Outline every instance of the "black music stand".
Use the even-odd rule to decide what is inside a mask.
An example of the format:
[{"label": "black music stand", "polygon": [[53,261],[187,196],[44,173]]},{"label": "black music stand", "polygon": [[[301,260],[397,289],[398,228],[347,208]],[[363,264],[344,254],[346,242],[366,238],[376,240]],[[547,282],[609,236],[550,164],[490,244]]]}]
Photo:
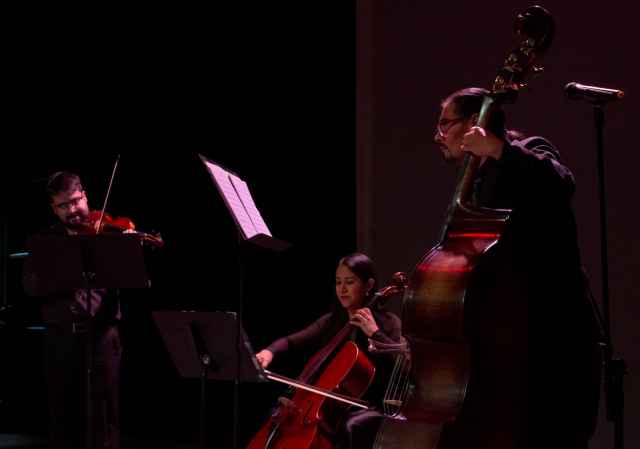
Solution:
[{"label": "black music stand", "polygon": [[256,206],[248,186],[238,175],[203,156],[199,155],[201,160],[225,203],[235,223],[241,239],[259,247],[276,251],[282,251],[291,245],[287,242],[274,238]]},{"label": "black music stand", "polygon": [[28,242],[30,261],[34,273],[37,277],[35,296],[45,296],[63,291],[90,288],[145,288],[149,286],[140,239],[134,234],[67,235],[49,234],[40,234],[31,237]]},{"label": "black music stand", "polygon": [[[244,260],[252,248],[261,248],[277,252],[281,252],[290,247],[290,243],[274,238],[256,206],[248,186],[238,175],[218,164],[199,154],[201,160],[223,200],[236,226],[239,242],[238,253],[240,288],[237,312],[238,318],[236,322],[236,342],[240,341],[240,336],[243,308],[244,270]],[[238,379],[236,379],[234,386],[234,429],[238,427],[239,406]],[[234,436],[233,448],[237,449],[237,430],[234,430]],[[242,349],[237,347],[238,353]],[[241,360],[239,355],[236,360]]]},{"label": "black music stand", "polygon": [[201,448],[205,448],[206,442],[205,424],[206,416],[206,380],[235,380],[243,382],[259,382],[266,381],[262,369],[256,359],[252,348],[241,325],[240,341],[236,341],[238,321],[234,312],[214,311],[210,312],[194,311],[154,311],[153,317],[177,370],[183,378],[200,378],[200,418],[199,439]]},{"label": "black music stand", "polygon": [[[40,234],[31,237],[28,242],[31,268],[35,290],[31,293],[37,296],[46,296],[64,291],[77,290],[87,290],[87,316],[92,317],[90,290],[101,288],[111,289],[124,288],[149,288],[149,282],[144,264],[142,246],[138,237],[133,234],[71,235]],[[86,380],[85,384],[86,404],[86,449],[93,449],[95,441],[92,389],[93,351],[92,347],[93,337],[93,324],[90,317],[85,329],[74,326],[74,330],[86,333]]]}]

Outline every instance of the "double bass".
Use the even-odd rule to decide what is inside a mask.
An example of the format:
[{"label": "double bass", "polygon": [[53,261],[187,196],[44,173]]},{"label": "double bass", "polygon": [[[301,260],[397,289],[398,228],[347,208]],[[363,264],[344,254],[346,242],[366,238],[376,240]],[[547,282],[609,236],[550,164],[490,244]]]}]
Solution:
[{"label": "double bass", "polygon": [[[511,211],[476,207],[471,204],[471,197],[480,159],[468,152],[460,169],[456,186],[446,217],[439,243],[424,255],[413,271],[404,294],[402,315],[403,333],[411,348],[411,384],[402,398],[401,419],[385,419],[377,435],[375,449],[438,449],[448,446],[442,441],[443,431],[456,420],[469,396],[468,391],[473,376],[471,346],[467,325],[471,320],[469,298],[473,297],[473,282],[474,276],[490,249],[499,244],[509,218]],[[527,85],[527,77],[543,70],[535,65],[536,59],[550,47],[555,29],[553,18],[543,7],[533,6],[517,16],[515,27],[518,43],[507,57],[482,105],[477,121],[479,127],[486,128],[493,111],[500,103],[514,103],[519,91]],[[472,442],[459,447],[463,449],[474,447]]]},{"label": "double bass", "polygon": [[[347,409],[345,405],[368,409],[370,405],[358,399],[364,394],[371,383],[375,374],[375,368],[360,348],[353,341],[345,341],[356,328],[348,322],[332,339],[309,360],[298,379],[294,380],[265,370],[266,377],[271,380],[287,384],[295,389],[292,398],[281,398],[281,405],[275,409],[265,425],[261,428],[248,445],[246,449],[331,449],[334,445],[332,437]],[[404,290],[407,281],[405,274],[400,272],[395,274],[390,285],[378,290],[364,307],[371,307]]]}]

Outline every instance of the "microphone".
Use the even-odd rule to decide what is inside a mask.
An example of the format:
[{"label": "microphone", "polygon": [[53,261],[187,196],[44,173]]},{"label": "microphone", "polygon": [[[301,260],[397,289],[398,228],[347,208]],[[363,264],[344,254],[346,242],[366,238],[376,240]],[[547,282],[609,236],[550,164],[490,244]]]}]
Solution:
[{"label": "microphone", "polygon": [[624,97],[624,92],[621,90],[585,85],[575,82],[570,82],[563,88],[569,99],[574,100],[585,100],[594,103],[603,103],[620,100]]}]

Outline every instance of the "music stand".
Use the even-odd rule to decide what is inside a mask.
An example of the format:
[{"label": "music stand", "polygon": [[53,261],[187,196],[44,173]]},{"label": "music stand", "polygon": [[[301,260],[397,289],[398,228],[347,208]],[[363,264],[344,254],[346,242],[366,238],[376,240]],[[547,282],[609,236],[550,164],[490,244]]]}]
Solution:
[{"label": "music stand", "polygon": [[33,272],[37,277],[35,296],[44,296],[67,290],[84,289],[89,283],[89,288],[147,288],[149,283],[144,264],[144,258],[139,238],[134,234],[67,235],[49,234],[34,235],[28,240],[28,244]]},{"label": "music stand", "polygon": [[182,378],[200,378],[200,427],[199,431],[200,447],[205,449],[206,439],[205,427],[206,413],[206,380],[236,380],[246,382],[259,382],[266,381],[262,369],[256,359],[252,348],[241,325],[240,341],[236,341],[238,321],[234,312],[212,311],[208,312],[196,311],[154,311],[152,315],[177,370]]},{"label": "music stand", "polygon": [[[87,290],[87,316],[92,317],[90,289],[144,288],[149,287],[149,281],[145,269],[142,248],[139,238],[133,234],[74,235],[40,234],[29,238],[28,245],[30,256],[31,272],[34,277],[34,289],[32,293],[36,296],[46,296],[64,291]],[[93,323],[90,317],[84,330],[76,327],[74,322],[74,330],[78,329],[86,334],[86,379],[85,384],[86,404],[86,449],[93,449],[95,440],[92,392],[93,344]]]},{"label": "music stand", "polygon": [[247,184],[238,175],[203,156],[199,156],[216,187],[220,193],[235,223],[242,240],[263,248],[279,251],[289,248],[290,244],[273,237],[255,204]]},{"label": "music stand", "polygon": [[[290,247],[290,243],[274,238],[256,206],[247,183],[236,174],[203,156],[199,155],[201,160],[225,203],[236,225],[239,240],[238,257],[239,265],[240,287],[236,325],[236,341],[240,342],[240,325],[242,321],[244,280],[244,263],[243,259],[248,253],[248,248],[257,247],[277,252],[281,252]],[[238,389],[239,379],[235,379],[234,388],[234,428],[238,428],[238,408],[239,398]],[[237,432],[234,432],[233,448],[237,449]],[[237,360],[241,360],[238,355]]]}]

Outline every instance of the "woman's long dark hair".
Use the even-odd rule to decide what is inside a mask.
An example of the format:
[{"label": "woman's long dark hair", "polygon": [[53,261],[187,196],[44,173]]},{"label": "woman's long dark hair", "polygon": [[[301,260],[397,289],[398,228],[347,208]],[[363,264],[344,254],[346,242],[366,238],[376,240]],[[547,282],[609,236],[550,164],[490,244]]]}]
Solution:
[{"label": "woman's long dark hair", "polygon": [[[368,302],[369,300],[377,290],[377,276],[373,262],[366,254],[356,252],[342,257],[337,265],[343,265],[350,269],[365,285],[370,278],[374,280],[373,285],[364,301]],[[348,312],[338,301],[334,301],[331,313],[333,314],[332,321],[333,325],[331,331],[327,333],[332,335],[343,327],[346,323],[348,319]]]},{"label": "woman's long dark hair", "polygon": [[362,253],[352,253],[340,259],[338,265],[343,265],[350,269],[365,285],[370,279],[374,279],[374,284],[370,290],[367,299],[374,294],[377,288],[377,277],[372,260],[366,255]]},{"label": "woman's long dark hair", "polygon": [[[474,87],[470,87],[456,91],[444,99],[441,103],[442,107],[450,103],[454,105],[456,114],[461,117],[469,118],[480,111],[484,98],[490,93],[487,89]],[[487,128],[490,132],[499,137],[508,141],[517,140],[524,138],[524,134],[519,131],[507,129],[505,124],[506,118],[504,111],[498,106],[490,116],[488,121]]]}]

